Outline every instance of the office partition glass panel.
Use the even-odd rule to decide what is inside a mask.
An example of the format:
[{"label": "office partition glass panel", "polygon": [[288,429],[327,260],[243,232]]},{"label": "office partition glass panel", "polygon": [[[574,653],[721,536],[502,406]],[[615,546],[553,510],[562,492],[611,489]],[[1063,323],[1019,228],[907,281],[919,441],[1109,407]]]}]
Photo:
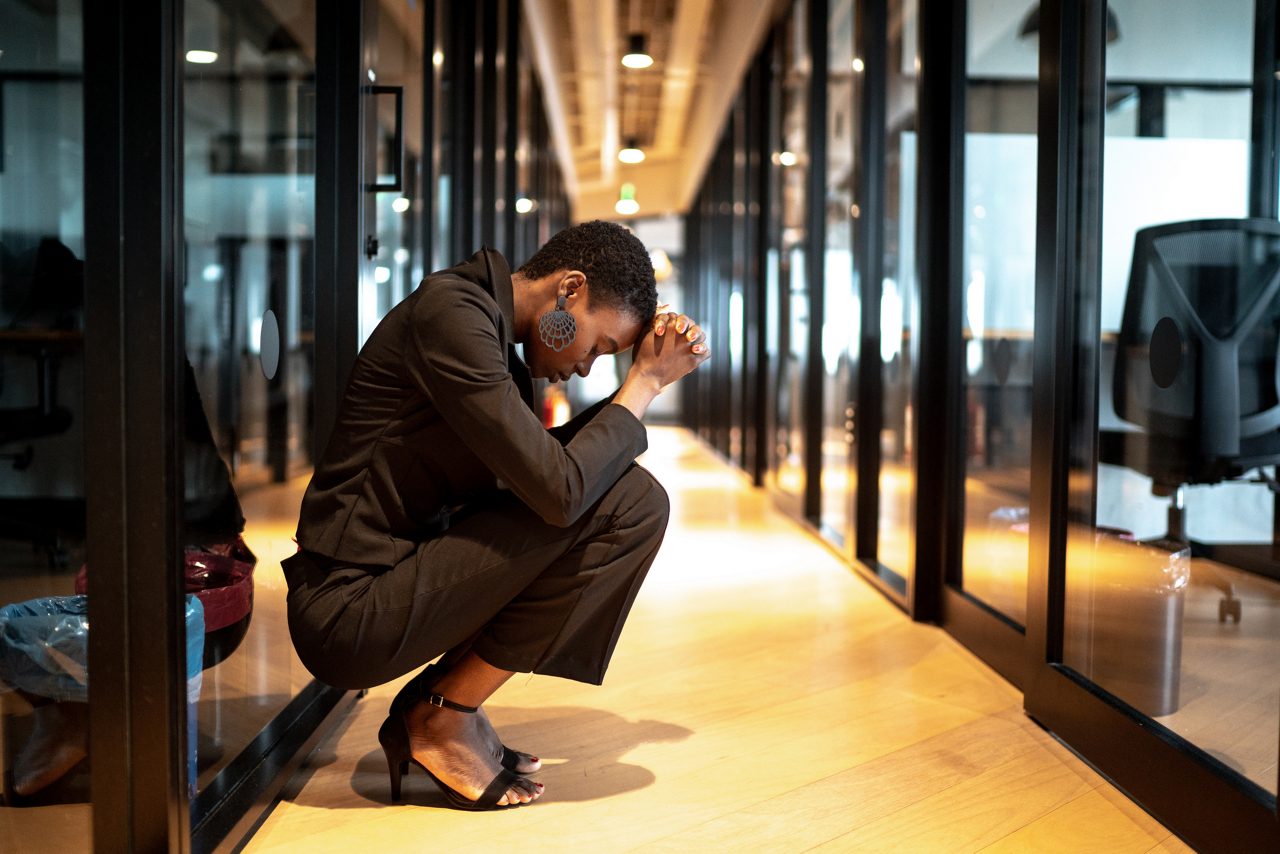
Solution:
[{"label": "office partition glass panel", "polygon": [[1078,311],[1077,369],[1097,374],[1097,400],[1077,400],[1073,439],[1063,661],[1188,747],[1199,751],[1264,799],[1274,798],[1280,712],[1280,559],[1276,475],[1280,457],[1280,390],[1277,386],[1277,343],[1280,331],[1280,227],[1274,218],[1248,219],[1254,3],[1228,0],[1213,4],[1173,0],[1167,3],[1117,4],[1107,47],[1108,125],[1103,161],[1101,282],[1096,302],[1088,298]]},{"label": "office partition glass panel", "polygon": [[918,0],[890,0],[888,7],[888,43],[885,160],[884,265],[880,309],[880,351],[883,385],[877,557],[879,564],[890,572],[889,582],[903,592],[913,564],[915,480],[913,438],[914,359],[918,348],[918,280],[915,263],[917,145],[915,132],[918,59]]},{"label": "office partition glass panel", "polygon": [[364,342],[385,314],[418,286],[426,267],[422,251],[421,228],[426,213],[422,204],[421,177],[424,160],[422,111],[424,103],[423,6],[384,0],[367,0],[365,41],[368,83],[364,100],[366,135],[365,170],[366,192],[371,198],[365,208],[365,231],[367,267],[360,282],[360,343]]},{"label": "office partition glass panel", "polygon": [[860,337],[861,307],[854,272],[853,235],[855,173],[854,168],[854,140],[857,123],[853,106],[855,0],[833,0],[828,11],[827,121],[824,274],[824,326],[822,331],[823,413],[820,529],[824,536],[847,551],[851,543],[857,478],[854,442],[855,396],[853,377]]},{"label": "office partition glass panel", "polygon": [[1007,3],[973,3],[968,5],[967,40],[966,128],[964,162],[963,310],[965,417],[962,590],[1022,626],[1026,621],[1026,592],[1029,552],[1030,462],[1035,272],[1038,36],[1009,26],[1023,8]]},{"label": "office partition glass panel", "polygon": [[808,124],[808,102],[811,73],[808,28],[808,5],[806,0],[798,0],[792,6],[782,29],[781,56],[781,132],[778,150],[773,153],[774,168],[780,171],[781,193],[781,226],[777,300],[778,371],[774,452],[774,486],[787,500],[796,502],[797,513],[805,490],[804,439],[804,393],[809,327],[809,296],[806,267],[810,260],[805,253],[807,191],[806,184],[809,165]]},{"label": "office partition glass panel", "polygon": [[447,54],[454,49],[448,38],[452,19],[452,4],[443,2],[433,3],[434,25],[434,43],[431,47],[430,84],[431,88],[432,136],[426,157],[431,166],[428,179],[432,182],[432,208],[428,216],[431,233],[431,257],[426,264],[430,271],[444,269],[456,262],[450,258],[453,251],[453,227],[452,204],[453,177],[448,167],[452,160],[451,146],[453,134],[446,118],[451,115],[450,100],[454,83],[451,76],[454,61]]},{"label": "office partition glass panel", "polygon": [[202,789],[245,748],[311,678],[295,656],[286,625],[285,587],[278,563],[293,552],[298,506],[309,475],[313,400],[315,164],[315,3],[254,2],[228,5],[208,0],[183,0],[184,38],[177,64],[183,81],[185,279],[183,283],[186,370],[184,379],[185,511],[183,539],[187,588],[205,601],[200,683],[190,693],[196,704],[197,783]]},{"label": "office partition glass panel", "polygon": [[[34,4],[2,0],[0,6],[0,239],[0,628],[0,773],[3,777],[3,799],[0,803],[0,850],[19,851],[38,846],[65,851],[89,851],[92,822],[88,766],[87,602],[77,594],[77,572],[85,559],[84,377],[84,162],[82,25],[80,3]],[[55,620],[63,620],[64,637],[55,660],[41,653],[41,644],[54,641]]]}]

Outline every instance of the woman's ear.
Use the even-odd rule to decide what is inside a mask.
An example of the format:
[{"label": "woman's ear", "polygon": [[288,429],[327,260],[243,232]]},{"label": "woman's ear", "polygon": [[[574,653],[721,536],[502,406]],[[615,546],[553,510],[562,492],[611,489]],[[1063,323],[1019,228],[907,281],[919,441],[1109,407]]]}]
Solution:
[{"label": "woman's ear", "polygon": [[559,292],[563,293],[567,296],[573,296],[585,292],[586,280],[585,274],[578,270],[569,270],[564,275],[561,280]]}]

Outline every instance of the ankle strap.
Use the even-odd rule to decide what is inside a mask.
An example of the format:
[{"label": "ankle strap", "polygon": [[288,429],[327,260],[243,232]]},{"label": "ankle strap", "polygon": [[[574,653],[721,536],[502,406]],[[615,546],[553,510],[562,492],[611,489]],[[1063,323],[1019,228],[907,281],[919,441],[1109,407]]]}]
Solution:
[{"label": "ankle strap", "polygon": [[426,698],[426,702],[431,705],[464,713],[471,714],[478,711],[478,707],[467,706],[451,701],[439,694],[434,693]]}]

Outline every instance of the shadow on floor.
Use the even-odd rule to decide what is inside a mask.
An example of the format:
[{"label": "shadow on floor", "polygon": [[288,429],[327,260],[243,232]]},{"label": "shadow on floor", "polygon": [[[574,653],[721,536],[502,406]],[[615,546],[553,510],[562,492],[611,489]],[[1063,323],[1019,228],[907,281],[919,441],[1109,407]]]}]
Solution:
[{"label": "shadow on floor", "polygon": [[[693,731],[670,723],[652,720],[632,721],[608,711],[577,707],[526,708],[506,707],[485,708],[506,745],[541,756],[545,768],[531,777],[545,784],[547,801],[570,802],[596,800],[643,788],[655,782],[655,775],[646,768],[620,761],[627,753],[644,744],[684,740]],[[371,802],[391,804],[388,773],[383,753],[376,746],[360,758],[351,776],[352,791]],[[433,782],[412,764],[403,784],[403,804],[445,807],[446,801]]]}]

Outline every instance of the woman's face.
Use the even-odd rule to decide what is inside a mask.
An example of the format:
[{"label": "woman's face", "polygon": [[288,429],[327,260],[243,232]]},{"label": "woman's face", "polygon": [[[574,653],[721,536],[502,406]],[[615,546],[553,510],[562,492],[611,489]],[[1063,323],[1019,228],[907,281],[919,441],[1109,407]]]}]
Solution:
[{"label": "woman's face", "polygon": [[[533,339],[526,347],[526,357],[533,376],[545,378],[555,382],[567,380],[571,375],[587,376],[597,356],[608,354],[615,354],[631,348],[644,330],[644,325],[624,312],[605,306],[591,307],[588,294],[580,291],[568,297],[566,308],[574,317],[577,325],[575,339],[558,352],[547,346],[535,331]],[[555,309],[552,303],[547,310]]]}]

